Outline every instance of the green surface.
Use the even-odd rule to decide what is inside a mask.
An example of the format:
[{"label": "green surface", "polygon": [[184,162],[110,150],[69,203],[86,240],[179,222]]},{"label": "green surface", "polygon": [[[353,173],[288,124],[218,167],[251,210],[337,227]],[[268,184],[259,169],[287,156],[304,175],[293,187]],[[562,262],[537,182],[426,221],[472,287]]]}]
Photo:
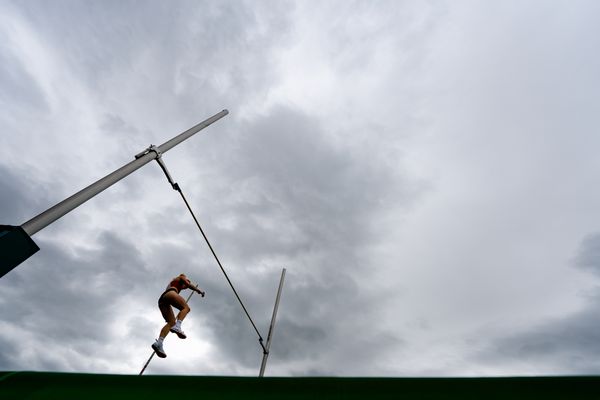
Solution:
[{"label": "green surface", "polygon": [[515,378],[298,378],[263,378],[187,376],[155,376],[78,374],[31,372],[0,372],[0,400],[17,399],[168,399],[184,399],[195,398],[204,400],[219,399],[435,399],[600,399],[600,377],[537,377]]}]

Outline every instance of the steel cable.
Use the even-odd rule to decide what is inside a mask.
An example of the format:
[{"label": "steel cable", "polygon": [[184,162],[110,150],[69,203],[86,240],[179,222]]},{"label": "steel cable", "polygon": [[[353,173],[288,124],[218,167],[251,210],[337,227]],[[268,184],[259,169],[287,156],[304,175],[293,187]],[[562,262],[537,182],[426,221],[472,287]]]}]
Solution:
[{"label": "steel cable", "polygon": [[267,351],[263,343],[263,339],[254,322],[229,277],[221,263],[212,246],[194,213],[191,208],[187,200],[180,187],[177,183],[172,183],[173,189],[179,192],[185,204],[193,218],[196,224],[216,261],[233,291],[236,297],[257,334],[259,338],[259,343],[263,349],[263,353]]}]

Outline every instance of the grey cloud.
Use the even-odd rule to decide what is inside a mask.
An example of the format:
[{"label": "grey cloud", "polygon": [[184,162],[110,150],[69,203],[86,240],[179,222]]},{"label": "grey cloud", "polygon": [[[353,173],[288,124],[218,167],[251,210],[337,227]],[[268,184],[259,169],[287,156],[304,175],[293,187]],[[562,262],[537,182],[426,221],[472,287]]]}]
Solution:
[{"label": "grey cloud", "polygon": [[554,319],[524,332],[496,340],[484,351],[477,356],[478,360],[494,365],[509,363],[529,366],[538,370],[542,374],[566,374],[576,370],[578,374],[600,374],[600,318],[600,296],[596,295],[584,309],[566,317]]},{"label": "grey cloud", "polygon": [[[47,110],[48,106],[43,92],[29,73],[25,69],[19,61],[15,59],[14,54],[8,53],[8,46],[3,46],[0,50],[0,89],[0,102],[6,110],[15,107],[25,107],[29,109],[43,109]],[[3,38],[2,41],[8,42],[9,38]]]},{"label": "grey cloud", "polygon": [[138,146],[141,152],[144,142],[144,135],[139,130],[139,129],[125,121],[122,116],[111,113],[104,114],[104,117],[100,124],[100,129],[104,132],[109,135],[123,147],[130,147]]},{"label": "grey cloud", "polygon": [[578,253],[575,259],[575,265],[578,267],[598,275],[600,272],[600,233],[593,233],[584,238],[582,242]]},{"label": "grey cloud", "polygon": [[54,350],[60,356],[67,352],[77,356],[71,361],[60,361],[62,357],[40,357],[38,369],[74,370],[87,369],[85,360],[95,356],[98,346],[102,347],[111,335],[110,323],[119,312],[115,300],[133,288],[145,285],[144,277],[148,279],[135,247],[109,232],[103,232],[98,239],[96,250],[63,247],[47,240],[38,240],[41,251],[3,278],[0,302],[11,307],[3,307],[0,315],[3,322],[12,326],[16,331],[23,329],[29,331],[36,343],[28,343],[28,334],[22,340],[12,344],[13,340],[0,332],[1,340],[13,349],[10,362],[2,367],[6,369],[31,369],[24,357],[30,347],[46,346],[50,355]]},{"label": "grey cloud", "polygon": [[[531,365],[546,373],[568,373],[575,370],[579,374],[600,374],[600,317],[600,292],[597,288],[592,295],[586,297],[586,304],[578,311],[562,317],[553,318],[531,328],[495,340],[482,352],[477,357],[489,363],[518,363],[522,365]],[[583,238],[572,264],[595,275],[599,274],[600,260],[600,234],[594,233]]]},{"label": "grey cloud", "polygon": [[[264,252],[263,246],[274,246],[275,254],[297,254],[336,248],[338,252],[354,251],[355,246],[362,246],[366,237],[373,233],[372,218],[380,213],[393,207],[409,207],[418,195],[417,184],[389,168],[384,161],[374,160],[368,152],[352,152],[342,146],[337,147],[328,142],[326,133],[308,117],[296,111],[282,107],[271,110],[270,114],[245,127],[234,140],[235,152],[228,157],[223,174],[233,184],[216,195],[223,199],[223,207],[211,214],[231,216],[237,228],[230,231],[224,230],[216,231],[221,243],[236,243],[226,251],[246,258],[257,250]],[[264,238],[261,244],[255,243],[253,238]],[[235,242],[225,236],[235,234]]]},{"label": "grey cloud", "polygon": [[[313,321],[311,324],[302,324],[303,321],[297,316],[287,314],[281,316],[277,322],[276,329],[277,338],[273,343],[273,360],[296,360],[311,359],[317,361],[320,353],[319,344],[326,340],[328,335],[324,327],[320,326]],[[325,320],[320,322],[326,323]]]},{"label": "grey cloud", "polygon": [[35,215],[31,214],[38,210],[41,211],[43,206],[47,204],[49,195],[49,191],[45,184],[35,183],[29,178],[29,173],[20,165],[15,168],[0,164],[0,223],[5,224],[19,225]]},{"label": "grey cloud", "polygon": [[[269,65],[264,53],[270,51],[271,44],[282,40],[289,26],[286,22],[289,8],[279,2],[266,5],[228,1],[205,2],[200,5],[193,1],[179,1],[177,7],[160,1],[148,1],[141,7],[135,2],[80,3],[57,2],[50,5],[44,2],[33,2],[21,5],[19,9],[45,36],[49,43],[60,44],[57,49],[87,84],[102,92],[111,85],[115,70],[126,71],[147,84],[140,88],[140,95],[156,96],[156,103],[169,108],[176,115],[182,115],[181,110],[197,110],[207,99],[198,100],[206,93],[210,93],[212,104],[226,104],[239,103],[240,99],[262,89],[269,78]],[[166,96],[172,100],[167,104],[159,100]],[[79,23],[65,23],[66,17]],[[275,30],[277,34],[266,34]]]},{"label": "grey cloud", "polygon": [[28,197],[24,192],[23,188],[18,184],[20,178],[14,175],[11,170],[0,164],[0,219],[3,224],[11,224],[15,225],[22,222],[19,219],[24,216],[28,209],[26,202]]}]

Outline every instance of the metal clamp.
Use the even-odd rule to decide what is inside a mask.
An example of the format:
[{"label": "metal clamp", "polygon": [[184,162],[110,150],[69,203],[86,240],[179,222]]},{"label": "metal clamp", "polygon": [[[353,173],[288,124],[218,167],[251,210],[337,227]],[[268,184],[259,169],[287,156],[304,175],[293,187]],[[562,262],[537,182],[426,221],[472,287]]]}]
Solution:
[{"label": "metal clamp", "polygon": [[165,174],[169,182],[174,190],[180,191],[178,184],[173,180],[166,166],[163,161],[161,156],[162,154],[157,146],[152,144],[142,152],[135,155],[136,160],[137,159],[153,151],[156,155],[155,159]]},{"label": "metal clamp", "polygon": [[161,153],[157,146],[151,144],[148,148],[143,151],[142,152],[135,155],[135,159],[141,158],[143,156],[151,152],[153,152],[157,155],[156,158],[159,159],[161,158]]},{"label": "metal clamp", "polygon": [[259,337],[258,341],[263,350],[263,355],[268,355],[269,351],[268,350],[263,343],[263,338],[261,337]]}]

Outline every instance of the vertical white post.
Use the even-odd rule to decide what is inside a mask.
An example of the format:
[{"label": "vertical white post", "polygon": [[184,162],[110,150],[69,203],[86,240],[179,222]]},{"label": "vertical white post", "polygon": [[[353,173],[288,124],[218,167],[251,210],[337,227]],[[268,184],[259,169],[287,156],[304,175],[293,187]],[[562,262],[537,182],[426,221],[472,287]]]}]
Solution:
[{"label": "vertical white post", "polygon": [[275,303],[273,312],[271,322],[268,333],[267,340],[263,357],[260,370],[259,377],[263,377],[266,366],[268,356],[276,319],[281,294],[285,276],[286,271],[283,267],[281,276],[278,290]]}]

